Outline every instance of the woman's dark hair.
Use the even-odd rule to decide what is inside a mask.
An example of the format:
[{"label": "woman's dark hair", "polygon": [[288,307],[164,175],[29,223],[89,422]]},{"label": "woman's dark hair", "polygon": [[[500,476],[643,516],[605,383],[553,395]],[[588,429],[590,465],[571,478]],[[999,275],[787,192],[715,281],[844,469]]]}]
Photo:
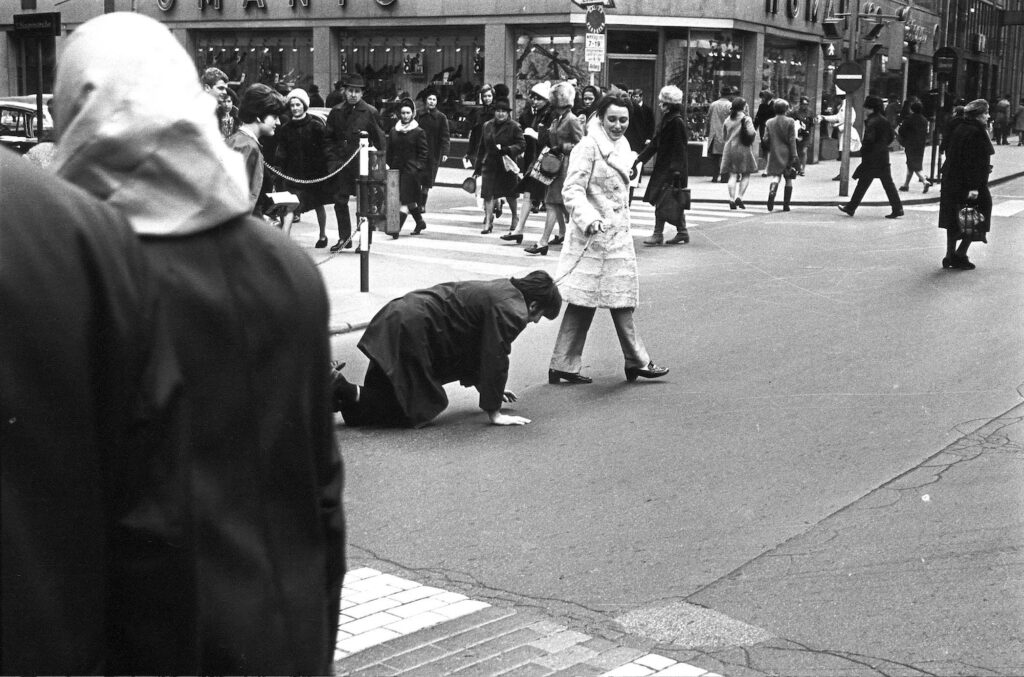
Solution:
[{"label": "woman's dark hair", "polygon": [[740,113],[741,115],[746,105],[746,101],[741,97],[737,97],[732,100],[731,108],[730,119],[735,119]]},{"label": "woman's dark hair", "polygon": [[589,92],[593,93],[594,97],[595,97],[595,101],[600,98],[601,94],[600,89],[593,85],[587,85],[582,88],[581,93]]},{"label": "woman's dark hair", "polygon": [[596,102],[594,110],[596,115],[601,120],[609,108],[613,105],[625,107],[632,116],[633,108],[632,103],[628,95],[620,91],[619,92],[606,94]]},{"label": "woman's dark hair", "polygon": [[239,120],[243,123],[251,123],[261,119],[270,114],[281,115],[286,109],[286,103],[283,96],[267,85],[261,83],[257,83],[248,87],[243,94],[239,106]]},{"label": "woman's dark hair", "polygon": [[511,278],[509,282],[523,294],[526,303],[536,302],[543,311],[543,316],[551,320],[555,319],[560,313],[562,298],[557,286],[547,271],[538,270],[530,273],[521,278]]}]

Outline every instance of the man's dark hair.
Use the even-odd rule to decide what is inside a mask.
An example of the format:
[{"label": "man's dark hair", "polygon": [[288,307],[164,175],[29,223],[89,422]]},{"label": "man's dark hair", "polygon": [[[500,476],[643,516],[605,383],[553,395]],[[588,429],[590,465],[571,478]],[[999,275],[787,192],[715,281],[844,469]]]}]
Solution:
[{"label": "man's dark hair", "polygon": [[731,86],[723,85],[720,90],[720,97],[726,97],[731,94],[732,90]]},{"label": "man's dark hair", "polygon": [[205,86],[212,87],[219,81],[222,80],[226,83],[228,82],[228,76],[221,70],[215,67],[209,67],[203,71],[200,77],[201,84]]},{"label": "man's dark hair", "polygon": [[555,319],[560,313],[562,298],[557,286],[547,271],[538,270],[530,273],[521,278],[511,278],[510,281],[523,295],[526,303],[536,302],[543,311],[543,316],[551,320]]},{"label": "man's dark hair", "polygon": [[911,103],[910,108],[913,113],[923,113],[923,104],[919,101],[915,101]]},{"label": "man's dark hair", "polygon": [[286,103],[284,97],[265,84],[257,83],[247,88],[241,98],[239,109],[239,120],[243,123],[251,123],[261,119],[270,114],[281,115],[286,109]]}]

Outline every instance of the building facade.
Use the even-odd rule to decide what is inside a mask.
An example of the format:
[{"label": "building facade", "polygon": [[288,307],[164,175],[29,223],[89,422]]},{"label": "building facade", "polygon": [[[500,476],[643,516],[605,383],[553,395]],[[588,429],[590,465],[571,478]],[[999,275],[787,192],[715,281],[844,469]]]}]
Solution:
[{"label": "building facade", "polygon": [[[838,65],[849,58],[849,14],[858,13],[855,57],[865,70],[866,86],[854,96],[855,103],[867,93],[890,97],[925,96],[937,87],[932,61],[935,48],[949,44],[962,55],[950,92],[991,97],[999,89],[1020,93],[1023,47],[1001,23],[1009,4],[1024,5],[1024,0],[916,0],[902,22],[889,18],[909,3],[903,0],[856,3],[832,0],[621,0],[604,14],[605,51],[599,62],[587,62],[587,12],[570,0],[288,0],[9,0],[0,4],[0,96],[34,93],[40,72],[44,91],[52,91],[54,63],[64,35],[102,11],[136,11],[165,23],[195,60],[197,70],[216,65],[241,87],[253,82],[307,87],[316,83],[325,97],[334,83],[358,72],[367,82],[366,99],[383,108],[404,95],[415,97],[429,85],[439,90],[442,108],[451,115],[454,137],[466,134],[465,123],[481,84],[503,82],[511,88],[516,111],[526,105],[528,91],[538,81],[571,78],[646,90],[651,101],[662,84],[671,83],[683,88],[692,134],[703,134],[707,106],[723,85],[735,86],[753,106],[764,88],[795,103],[803,94],[820,107],[836,92],[832,76]],[[22,37],[13,28],[14,14],[61,12],[61,36]]]}]

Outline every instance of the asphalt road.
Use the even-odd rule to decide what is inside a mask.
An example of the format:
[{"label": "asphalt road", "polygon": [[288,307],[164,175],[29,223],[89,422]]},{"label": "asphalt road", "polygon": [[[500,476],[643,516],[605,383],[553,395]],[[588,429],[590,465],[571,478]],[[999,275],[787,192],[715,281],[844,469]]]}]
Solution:
[{"label": "asphalt road", "polygon": [[[659,653],[728,675],[1024,675],[1024,435],[1022,430],[1024,237],[1020,214],[997,218],[989,243],[971,249],[977,271],[943,271],[944,234],[935,227],[935,211],[909,211],[900,221],[883,220],[884,208],[864,208],[853,220],[828,207],[806,208],[693,227],[690,245],[640,250],[641,297],[637,323],[655,361],[673,370],[664,380],[626,384],[611,320],[599,310],[583,358],[592,386],[548,385],[545,377],[558,320],[529,327],[514,345],[509,385],[521,398],[511,410],[534,420],[528,427],[492,428],[476,406],[475,392],[450,385],[451,407],[430,426],[417,431],[346,429],[339,419],[338,437],[345,461],[350,565],[384,569],[494,603],[539,609],[592,634],[616,638],[624,633],[658,640]],[[333,351],[357,378],[366,366],[353,333],[334,338]],[[1024,180],[1000,186],[995,202],[1024,198]],[[458,195],[440,194],[433,209],[445,209]]]}]

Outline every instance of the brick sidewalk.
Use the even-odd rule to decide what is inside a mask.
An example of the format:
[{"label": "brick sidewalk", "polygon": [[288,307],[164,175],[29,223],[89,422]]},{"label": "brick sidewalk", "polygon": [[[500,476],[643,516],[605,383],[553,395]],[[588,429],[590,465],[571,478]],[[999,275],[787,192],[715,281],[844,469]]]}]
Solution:
[{"label": "brick sidewalk", "polygon": [[335,673],[354,677],[427,676],[452,675],[482,677],[501,675],[512,677],[538,677],[552,675],[571,677],[605,676],[610,677],[721,677],[704,669],[634,647],[625,646],[569,629],[540,615],[492,605],[365,567],[347,573],[343,590]]}]

